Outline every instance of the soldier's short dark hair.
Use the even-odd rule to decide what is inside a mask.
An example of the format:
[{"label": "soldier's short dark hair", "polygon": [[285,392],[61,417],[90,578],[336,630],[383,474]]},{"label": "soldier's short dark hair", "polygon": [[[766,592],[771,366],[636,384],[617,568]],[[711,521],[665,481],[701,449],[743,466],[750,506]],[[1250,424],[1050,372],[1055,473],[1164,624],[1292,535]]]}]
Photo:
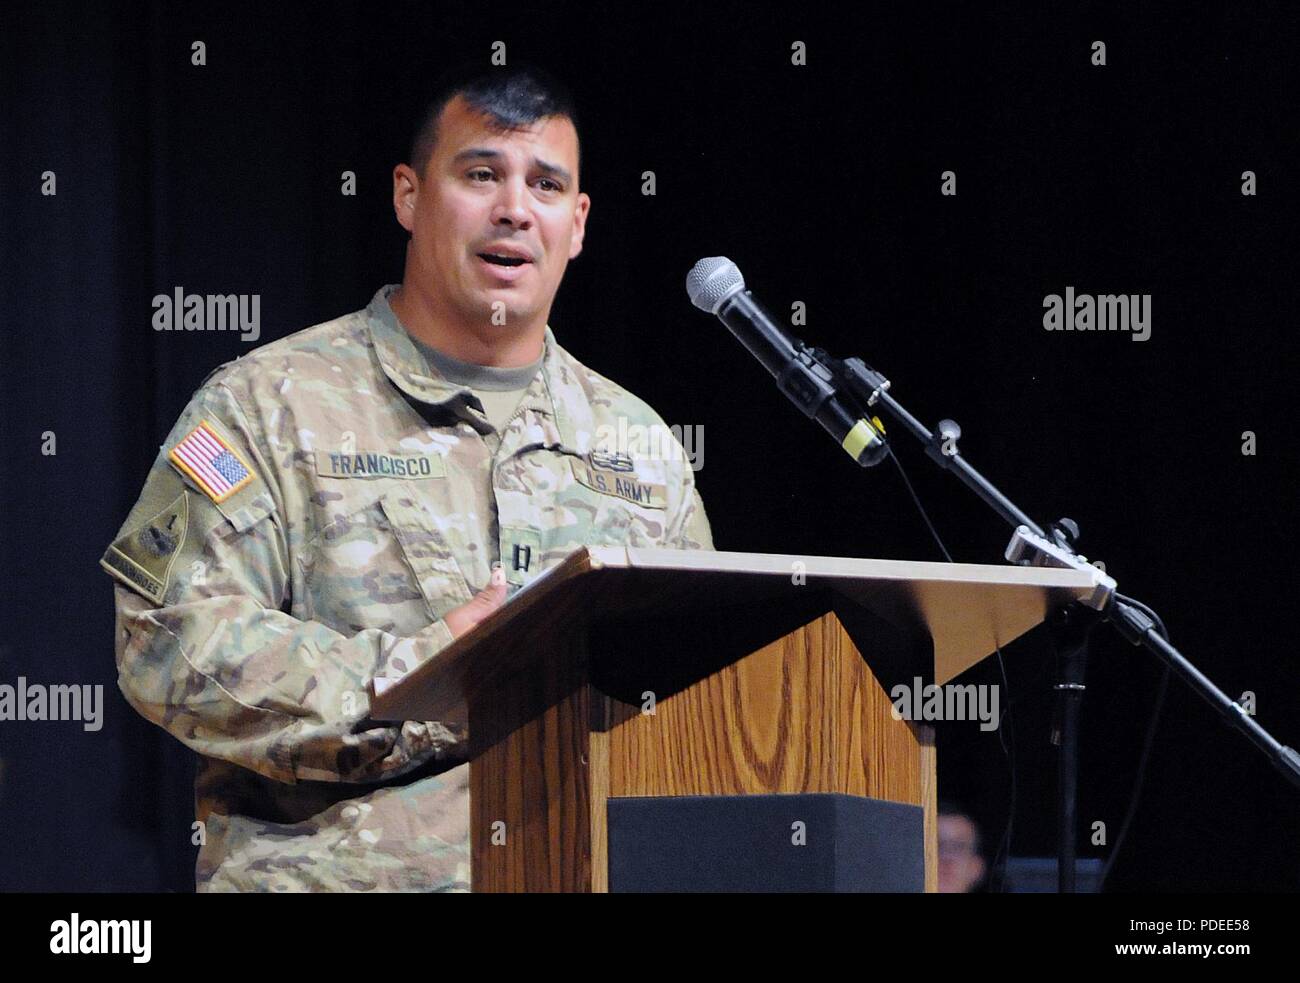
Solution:
[{"label": "soldier's short dark hair", "polygon": [[[409,164],[422,176],[436,144],[439,116],[448,103],[458,95],[472,108],[489,116],[493,124],[503,132],[527,126],[549,117],[567,117],[577,131],[578,123],[574,101],[569,89],[542,68],[530,65],[503,66],[485,69],[480,61],[469,65],[459,65],[444,73],[436,83],[429,102],[419,118],[410,150]],[[578,164],[581,169],[581,143],[579,139]]]}]

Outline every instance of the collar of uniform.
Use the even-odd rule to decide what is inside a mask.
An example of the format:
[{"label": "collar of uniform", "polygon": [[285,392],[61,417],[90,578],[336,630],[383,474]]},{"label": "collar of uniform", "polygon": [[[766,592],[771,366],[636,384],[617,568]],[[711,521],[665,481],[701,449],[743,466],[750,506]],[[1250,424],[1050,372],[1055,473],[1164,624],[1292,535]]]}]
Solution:
[{"label": "collar of uniform", "polygon": [[366,310],[368,324],[377,357],[384,372],[396,387],[416,400],[433,405],[447,404],[463,393],[468,394],[471,390],[444,378],[428,365],[397,318],[389,303],[389,298],[399,287],[395,284],[388,284],[378,290]]},{"label": "collar of uniform", "polygon": [[[415,399],[433,405],[447,404],[463,394],[471,395],[472,391],[441,376],[421,355],[390,306],[389,298],[400,285],[388,284],[377,291],[366,311],[367,319],[378,360],[385,373],[395,386]],[[542,415],[547,440],[579,454],[586,452],[592,426],[590,407],[586,400],[573,398],[575,391],[580,391],[574,368],[547,324],[545,331],[542,367],[523,394],[519,409],[532,409]],[[588,437],[580,442],[579,433]]]}]

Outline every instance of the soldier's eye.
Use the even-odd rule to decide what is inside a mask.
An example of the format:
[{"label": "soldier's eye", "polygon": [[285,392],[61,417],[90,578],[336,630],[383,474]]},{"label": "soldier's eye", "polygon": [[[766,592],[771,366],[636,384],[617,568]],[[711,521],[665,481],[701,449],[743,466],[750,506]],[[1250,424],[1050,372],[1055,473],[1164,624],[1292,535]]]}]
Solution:
[{"label": "soldier's eye", "polygon": [[478,178],[483,177],[491,180],[492,174],[491,170],[484,168],[480,168],[472,171],[467,175],[472,182],[482,183],[477,181]]}]

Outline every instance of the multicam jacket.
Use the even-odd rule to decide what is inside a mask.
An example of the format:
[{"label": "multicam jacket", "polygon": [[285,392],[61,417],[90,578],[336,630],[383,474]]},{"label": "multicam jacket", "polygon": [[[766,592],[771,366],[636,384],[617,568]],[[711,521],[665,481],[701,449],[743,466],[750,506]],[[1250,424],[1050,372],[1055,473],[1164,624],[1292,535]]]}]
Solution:
[{"label": "multicam jacket", "polygon": [[162,446],[141,495],[100,565],[116,579],[116,652],[120,688],[132,707],[200,754],[195,809],[203,833],[196,873],[198,890],[466,890],[469,886],[469,812],[464,732],[435,720],[386,725],[369,719],[369,686],[376,677],[397,678],[435,655],[453,639],[442,617],[488,584],[493,562],[502,559],[513,591],[585,543],[712,549],[709,525],[685,454],[630,455],[607,443],[611,434],[666,427],[650,406],[569,356],[547,327],[543,360],[512,419],[498,436],[469,390],[436,376],[391,311],[388,285],[366,309],[291,335],[221,367],[205,380]]}]

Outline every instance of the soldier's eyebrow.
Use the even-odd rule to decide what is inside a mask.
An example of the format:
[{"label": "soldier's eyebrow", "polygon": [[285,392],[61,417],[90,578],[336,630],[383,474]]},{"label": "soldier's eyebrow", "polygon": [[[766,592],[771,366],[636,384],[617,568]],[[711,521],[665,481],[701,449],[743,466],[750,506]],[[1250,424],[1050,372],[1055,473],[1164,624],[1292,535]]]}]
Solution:
[{"label": "soldier's eyebrow", "polygon": [[[453,159],[453,164],[459,164],[474,159],[499,160],[504,156],[500,152],[489,148],[471,147],[456,154]],[[571,181],[571,176],[568,170],[556,164],[534,157],[532,163],[536,168],[549,176],[554,177],[567,184]]]}]

